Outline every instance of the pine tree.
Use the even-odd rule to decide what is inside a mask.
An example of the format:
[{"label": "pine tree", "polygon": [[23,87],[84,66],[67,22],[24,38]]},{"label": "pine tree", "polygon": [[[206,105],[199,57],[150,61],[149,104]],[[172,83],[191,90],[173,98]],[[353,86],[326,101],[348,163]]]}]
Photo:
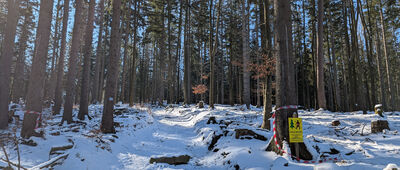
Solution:
[{"label": "pine tree", "polygon": [[248,28],[249,22],[249,12],[250,4],[247,4],[246,0],[241,0],[242,6],[241,13],[242,11],[242,48],[243,68],[243,98],[244,102],[246,105],[247,109],[250,109],[251,100],[250,95],[250,74],[248,66],[250,61],[250,56],[249,37],[249,32]]},{"label": "pine tree", "polygon": [[325,64],[324,62],[325,58],[324,58],[323,37],[324,31],[323,27],[324,15],[324,1],[322,0],[318,0],[318,25],[317,46],[317,80],[318,102],[319,108],[327,109],[326,108],[325,88],[324,77],[324,68]]},{"label": "pine tree", "polygon": [[95,67],[93,83],[92,96],[92,103],[95,103],[101,100],[100,97],[102,95],[98,94],[100,93],[101,86],[100,88],[100,73],[101,65],[104,53],[103,52],[103,35],[104,27],[103,29],[104,17],[104,0],[100,0],[99,4],[98,19],[97,24],[98,22],[99,27],[99,31],[97,43],[96,56]]},{"label": "pine tree", "polygon": [[115,99],[115,95],[117,88],[117,83],[118,73],[120,62],[119,63],[120,49],[120,18],[121,4],[121,0],[114,0],[112,4],[112,17],[111,30],[110,62],[108,69],[107,67],[108,72],[107,77],[107,83],[105,92],[104,103],[103,114],[102,118],[101,131],[104,133],[115,133],[113,122],[113,111]]},{"label": "pine tree", "polygon": [[[26,101],[26,109],[32,111],[41,113],[43,104],[44,86],[46,67],[46,62],[48,53],[48,49],[50,36],[51,26],[53,7],[53,0],[41,0],[40,3],[39,20],[38,27],[36,32],[35,49],[29,81],[27,96]],[[27,126],[29,123],[26,122],[37,122],[33,119],[28,119],[29,115],[25,113],[23,126],[21,132],[21,137],[29,138],[31,136],[35,134],[33,127]]]},{"label": "pine tree", "polygon": [[69,0],[64,0],[63,11],[63,17],[62,26],[61,39],[60,52],[60,56],[58,60],[57,67],[56,66],[57,72],[56,84],[55,93],[55,103],[53,109],[53,114],[58,114],[60,111],[62,103],[62,93],[63,89],[62,85],[63,85],[64,66],[64,62],[66,46],[66,40],[67,42],[66,36],[68,27],[69,9]]},{"label": "pine tree", "polygon": [[10,80],[12,60],[14,55],[14,44],[17,24],[18,18],[18,14],[19,0],[8,0],[8,7],[7,22],[5,32],[6,32],[3,42],[2,40],[0,63],[0,121],[0,129],[5,129],[8,125],[8,106],[10,99]]},{"label": "pine tree", "polygon": [[92,44],[93,36],[94,22],[94,18],[95,0],[90,0],[89,4],[88,15],[88,20],[87,20],[85,36],[84,41],[85,41],[84,46],[84,60],[82,77],[81,84],[81,90],[80,105],[78,117],[80,120],[84,120],[84,116],[89,114],[88,113],[89,93],[89,86],[90,72],[89,74],[90,68],[90,60],[92,53]]},{"label": "pine tree", "polygon": [[79,53],[79,49],[81,42],[82,31],[81,26],[82,22],[83,2],[82,0],[76,0],[76,8],[74,20],[74,25],[71,44],[69,61],[68,65],[68,69],[66,85],[66,95],[65,100],[63,117],[61,123],[62,124],[65,120],[69,124],[73,122],[72,113],[73,112],[74,96],[76,88],[75,79],[76,79],[77,69],[78,64],[77,63]]}]

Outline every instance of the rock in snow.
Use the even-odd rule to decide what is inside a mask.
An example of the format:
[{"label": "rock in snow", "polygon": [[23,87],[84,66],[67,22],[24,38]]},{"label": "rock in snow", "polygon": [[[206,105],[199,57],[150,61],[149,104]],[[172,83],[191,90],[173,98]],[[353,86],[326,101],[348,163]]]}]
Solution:
[{"label": "rock in snow", "polygon": [[386,166],[387,167],[382,170],[397,170],[400,168],[395,164],[391,164],[393,163],[389,164]]}]

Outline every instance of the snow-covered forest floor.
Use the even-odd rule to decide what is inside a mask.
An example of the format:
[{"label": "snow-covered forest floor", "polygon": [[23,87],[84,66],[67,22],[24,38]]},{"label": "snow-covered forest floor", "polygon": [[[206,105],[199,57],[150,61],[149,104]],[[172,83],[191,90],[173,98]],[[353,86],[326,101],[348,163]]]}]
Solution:
[{"label": "snow-covered forest floor", "polygon": [[[102,105],[92,105],[88,108],[93,119],[66,125],[59,126],[62,115],[51,116],[48,112],[43,115],[44,119],[43,127],[37,130],[44,130],[44,138],[31,137],[30,145],[36,143],[37,147],[23,144],[18,144],[21,158],[21,165],[25,168],[31,168],[47,162],[52,159],[68,154],[68,158],[60,159],[53,169],[237,169],[312,169],[316,168],[351,169],[383,169],[392,163],[399,165],[400,159],[400,112],[386,112],[385,116],[389,123],[390,130],[375,134],[371,134],[371,121],[379,118],[370,111],[366,116],[360,112],[340,113],[325,111],[299,111],[299,117],[303,118],[304,141],[316,160],[327,158],[338,158],[340,162],[334,163],[312,164],[298,163],[294,160],[289,159],[287,155],[281,156],[265,151],[268,142],[273,133],[259,128],[262,123],[262,109],[252,107],[250,111],[241,106],[216,105],[216,110],[210,110],[207,106],[201,110],[194,105],[187,107],[175,105],[164,108],[147,105],[130,107],[120,104],[115,106],[118,111],[114,118],[117,134],[103,134],[99,131],[102,113]],[[1,139],[9,139],[5,147],[11,162],[18,163],[17,149],[12,139],[14,134],[12,129],[16,129],[16,134],[18,138],[22,120],[18,125],[14,121],[7,130],[0,131]],[[165,156],[179,156],[188,154],[191,158],[188,164],[180,165],[172,165],[160,163],[149,164],[149,159]],[[249,129],[258,134],[258,140],[250,136],[235,138],[235,129]],[[330,124],[334,120],[339,120],[341,124],[335,127]],[[7,167],[7,162],[0,160],[0,167]],[[4,151],[0,151],[0,158],[5,159]],[[23,112],[18,110],[16,114],[23,118]],[[284,159],[288,160],[288,166],[283,166]],[[50,149],[56,147],[64,148],[56,151]],[[215,117],[216,122],[210,121],[210,117]],[[267,140],[259,138],[263,135]],[[213,138],[216,143],[212,145]],[[19,143],[24,142],[20,138]]]}]

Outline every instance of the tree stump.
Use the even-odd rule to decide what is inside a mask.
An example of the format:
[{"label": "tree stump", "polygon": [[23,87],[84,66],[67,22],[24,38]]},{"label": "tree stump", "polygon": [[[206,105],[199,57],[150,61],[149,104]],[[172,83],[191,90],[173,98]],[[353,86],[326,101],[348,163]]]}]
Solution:
[{"label": "tree stump", "polygon": [[217,124],[216,118],[213,116],[211,116],[207,122],[207,124],[211,124],[209,123],[213,124]]},{"label": "tree stump", "polygon": [[383,129],[387,129],[390,130],[389,128],[388,121],[386,120],[374,120],[376,121],[372,121],[371,124],[371,133],[378,133],[383,131]]},{"label": "tree stump", "polygon": [[333,121],[332,122],[332,126],[339,126],[340,125],[340,121],[339,120],[335,120]]},{"label": "tree stump", "polygon": [[198,108],[204,108],[204,102],[202,101],[201,100],[198,104]]},{"label": "tree stump", "polygon": [[36,123],[36,119],[37,120],[39,116],[38,114],[26,113],[24,115],[23,124],[21,132],[21,137],[24,138],[28,139],[29,138],[32,136],[40,137],[43,135],[35,131],[37,121]]},{"label": "tree stump", "polygon": [[243,136],[252,136],[252,138],[264,141],[268,140],[267,139],[267,138],[254,132],[254,131],[247,129],[235,129],[235,138],[238,139],[242,137]]}]

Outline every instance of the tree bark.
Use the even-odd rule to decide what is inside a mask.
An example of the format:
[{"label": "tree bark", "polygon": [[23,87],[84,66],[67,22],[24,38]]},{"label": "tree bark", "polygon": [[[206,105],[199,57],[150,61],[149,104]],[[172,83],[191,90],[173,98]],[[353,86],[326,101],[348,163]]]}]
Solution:
[{"label": "tree bark", "polygon": [[176,66],[176,65],[171,52],[172,52],[172,38],[171,23],[174,22],[170,20],[172,20],[172,15],[171,13],[172,9],[171,0],[168,0],[167,9],[168,27],[167,25],[168,37],[168,58],[169,62],[168,67],[168,92],[169,94],[168,103],[172,103],[175,97],[174,96],[175,92],[174,91],[174,76],[173,71]]},{"label": "tree bark", "polygon": [[[263,102],[264,107],[263,110],[263,123],[261,127],[261,128],[270,130],[272,128],[271,127],[269,119],[271,116],[270,112],[272,111],[272,77],[271,75],[267,75],[265,79],[264,95]],[[269,0],[262,0],[264,1],[263,5],[264,13],[264,26],[265,34],[264,32],[265,37],[264,39],[265,43],[265,47],[263,47],[266,54],[268,58],[272,58],[272,41],[271,37],[270,20],[269,21],[270,15],[269,4]],[[270,71],[272,70],[267,70]]]},{"label": "tree bark", "polygon": [[392,82],[393,82],[390,69],[388,56],[387,49],[386,36],[385,25],[383,15],[383,11],[382,0],[379,0],[379,6],[380,12],[379,10],[381,29],[382,35],[383,49],[385,60],[386,71],[388,92],[390,98],[389,99],[390,103],[389,101],[390,106],[386,109],[390,110],[394,110],[395,104],[395,94],[393,90],[393,87]]},{"label": "tree bark", "polygon": [[325,64],[324,59],[323,38],[324,31],[323,27],[324,15],[324,1],[322,0],[318,0],[318,25],[317,46],[317,84],[318,98],[318,102],[319,108],[327,109],[326,108],[325,85],[324,78],[324,66]]},{"label": "tree bark", "polygon": [[209,41],[210,61],[210,71],[209,76],[210,80],[209,89],[209,102],[210,108],[214,109],[214,104],[215,94],[214,90],[215,86],[215,60],[214,51],[213,51],[214,49],[213,44],[214,46],[213,39],[213,12],[212,14],[213,8],[213,0],[210,0],[210,4],[209,19],[209,28],[210,30]]},{"label": "tree bark", "polygon": [[184,44],[184,103],[186,104],[190,104],[191,100],[190,101],[191,95],[191,80],[190,82],[191,72],[190,65],[191,65],[189,53],[190,48],[188,42],[190,41],[189,34],[190,25],[189,20],[190,14],[189,16],[190,11],[189,4],[190,4],[190,0],[186,0],[186,5],[185,24],[185,28],[184,35],[185,33]]},{"label": "tree bark", "polygon": [[124,12],[123,22],[122,20],[124,26],[123,37],[124,43],[123,59],[123,63],[121,77],[121,83],[118,85],[122,86],[119,88],[121,89],[119,97],[119,101],[122,101],[120,102],[125,103],[126,101],[126,90],[127,84],[126,86],[127,81],[127,77],[128,61],[128,45],[130,30],[129,22],[127,18],[128,17],[127,15],[128,9],[127,7],[123,7],[124,9],[123,14]]},{"label": "tree bark", "polygon": [[53,109],[53,114],[55,114],[59,113],[61,108],[62,102],[62,95],[63,97],[62,91],[63,87],[62,86],[64,70],[64,61],[66,45],[66,35],[68,27],[69,9],[69,0],[64,0],[63,22],[62,26],[61,41],[60,52],[60,56],[58,60],[57,69],[57,73],[55,95],[55,103]]},{"label": "tree bark", "polygon": [[12,100],[14,103],[18,103],[21,99],[25,99],[25,78],[24,71],[25,67],[26,51],[28,45],[29,35],[29,25],[32,24],[30,20],[32,16],[32,8],[29,4],[29,0],[25,0],[26,6],[26,8],[23,14],[24,14],[24,21],[21,29],[22,31],[19,37],[18,47],[17,58],[15,69],[14,80],[12,86]]},{"label": "tree bark", "polygon": [[[330,40],[332,45],[331,50],[332,55],[333,79],[334,98],[335,108],[334,106],[335,111],[342,111],[341,104],[341,97],[340,99],[341,94],[341,90],[339,86],[339,80],[337,74],[336,54],[335,46],[336,42],[334,38],[335,38],[333,28],[331,30],[331,38]],[[330,22],[333,23],[332,11],[330,9],[329,14],[330,18]]]},{"label": "tree bark", "polygon": [[[376,59],[378,75],[380,82],[380,98],[381,98],[380,102],[382,102],[383,107],[386,108],[387,108],[386,96],[385,85],[384,78],[381,67],[381,57],[382,59],[381,44],[380,37],[378,32],[376,32],[376,38],[375,45],[377,53]],[[376,27],[377,28],[378,28],[377,24]]]},{"label": "tree bark", "polygon": [[35,50],[33,58],[31,73],[29,80],[29,83],[27,95],[26,109],[31,111],[42,112],[43,97],[46,68],[46,64],[48,52],[49,40],[50,36],[51,26],[53,7],[53,0],[41,0],[40,3],[39,20],[38,27],[36,33]]},{"label": "tree bark", "polygon": [[53,48],[51,60],[50,78],[48,84],[48,88],[46,88],[46,94],[45,96],[47,101],[53,101],[54,99],[56,84],[56,73],[57,75],[56,66],[56,61],[57,61],[59,46],[58,48],[60,36],[59,33],[59,28],[60,22],[59,17],[61,8],[60,7],[60,1],[62,0],[57,0],[56,10],[55,29],[54,27],[55,32],[53,38]]},{"label": "tree bark", "polygon": [[250,4],[249,3],[246,7],[246,0],[241,0],[242,4],[242,10],[241,8],[242,16],[242,48],[243,52],[242,56],[243,60],[243,100],[246,105],[247,109],[250,109],[251,100],[250,95],[250,74],[248,66],[250,63],[250,57],[249,48],[250,50],[249,43],[249,33],[248,29],[249,23],[249,9]]},{"label": "tree bark", "polygon": [[86,26],[86,31],[84,41],[85,41],[84,48],[84,62],[81,81],[81,88],[80,105],[78,117],[81,121],[85,119],[85,115],[88,115],[89,94],[89,90],[90,68],[90,59],[92,55],[92,44],[93,36],[94,22],[94,18],[95,0],[90,0],[89,5],[88,14],[88,18]]},{"label": "tree bark", "polygon": [[[36,33],[35,50],[33,58],[32,66],[27,95],[26,110],[34,111],[41,113],[42,109],[44,90],[44,84],[46,76],[46,63],[47,59],[49,42],[50,36],[52,15],[53,9],[53,0],[41,0],[40,3],[39,20],[38,27]],[[28,138],[33,135],[37,134],[34,129],[29,123],[25,123],[22,128],[21,133],[21,137]],[[29,118],[31,114],[24,113],[24,119],[27,122],[30,120],[37,120]]]},{"label": "tree bark", "polygon": [[77,70],[77,65],[78,56],[80,48],[82,32],[81,27],[82,22],[83,0],[76,0],[76,8],[74,21],[74,25],[72,37],[72,44],[70,50],[70,56],[68,65],[69,65],[68,69],[66,87],[66,95],[65,100],[63,117],[61,123],[62,124],[65,120],[69,124],[73,122],[72,116],[74,100],[74,94],[76,86],[75,82]]},{"label": "tree bark", "polygon": [[355,76],[352,71],[355,66],[354,64],[354,60],[352,56],[350,43],[348,31],[347,32],[348,28],[348,0],[345,0],[343,9],[344,11],[344,16],[343,16],[345,27],[345,35],[346,53],[348,61],[347,64],[347,78],[349,85],[349,89],[348,93],[349,97],[349,110],[347,111],[353,111],[355,110],[356,94],[355,96],[356,90],[355,85],[353,81],[354,80],[356,79]]},{"label": "tree bark", "polygon": [[129,100],[130,106],[133,106],[136,96],[135,90],[136,84],[136,63],[137,49],[136,45],[137,37],[138,18],[140,3],[136,0],[134,2],[134,8],[135,6],[134,13],[134,17],[136,17],[132,20],[134,20],[133,37],[133,47],[131,69],[131,75],[130,92],[130,98]]},{"label": "tree bark", "polygon": [[98,11],[99,18],[98,22],[99,26],[99,31],[97,44],[96,55],[96,59],[94,76],[92,94],[92,103],[96,103],[100,101],[101,101],[99,97],[100,81],[99,83],[100,77],[100,71],[102,63],[103,55],[104,55],[103,50],[104,46],[103,45],[103,36],[104,10],[104,0],[100,0],[99,5],[99,13]]},{"label": "tree bark", "polygon": [[[292,33],[290,17],[291,16],[290,1],[288,0],[275,0],[275,13],[276,17],[275,24],[275,54],[277,58],[276,69],[276,85],[277,91],[276,96],[276,108],[283,106],[290,105],[297,105],[297,99],[296,93],[292,93],[295,91],[294,77],[295,75],[293,66],[294,59],[292,51]],[[276,121],[277,141],[281,147],[283,145],[283,141],[289,141],[288,126],[288,118],[292,116],[298,110],[288,109],[289,110],[284,109],[276,112],[275,117]],[[312,159],[312,155],[308,151],[304,143],[299,143],[300,159],[307,160]],[[275,142],[270,142],[268,149],[281,154],[281,150],[276,147]],[[290,142],[289,146],[292,152],[294,148],[294,144]]]},{"label": "tree bark", "polygon": [[116,89],[117,91],[117,85],[118,73],[120,62],[119,63],[120,51],[120,22],[121,0],[114,0],[112,5],[113,15],[112,13],[111,34],[111,38],[110,43],[111,41],[110,52],[110,61],[108,69],[106,91],[105,90],[104,106],[102,120],[101,129],[103,133],[116,133],[113,124],[113,111]]},{"label": "tree bark", "polygon": [[10,100],[10,81],[12,60],[14,55],[14,44],[17,24],[18,18],[18,12],[19,0],[8,0],[8,7],[7,20],[4,39],[2,43],[0,63],[0,129],[5,129],[8,125],[8,107]]}]

